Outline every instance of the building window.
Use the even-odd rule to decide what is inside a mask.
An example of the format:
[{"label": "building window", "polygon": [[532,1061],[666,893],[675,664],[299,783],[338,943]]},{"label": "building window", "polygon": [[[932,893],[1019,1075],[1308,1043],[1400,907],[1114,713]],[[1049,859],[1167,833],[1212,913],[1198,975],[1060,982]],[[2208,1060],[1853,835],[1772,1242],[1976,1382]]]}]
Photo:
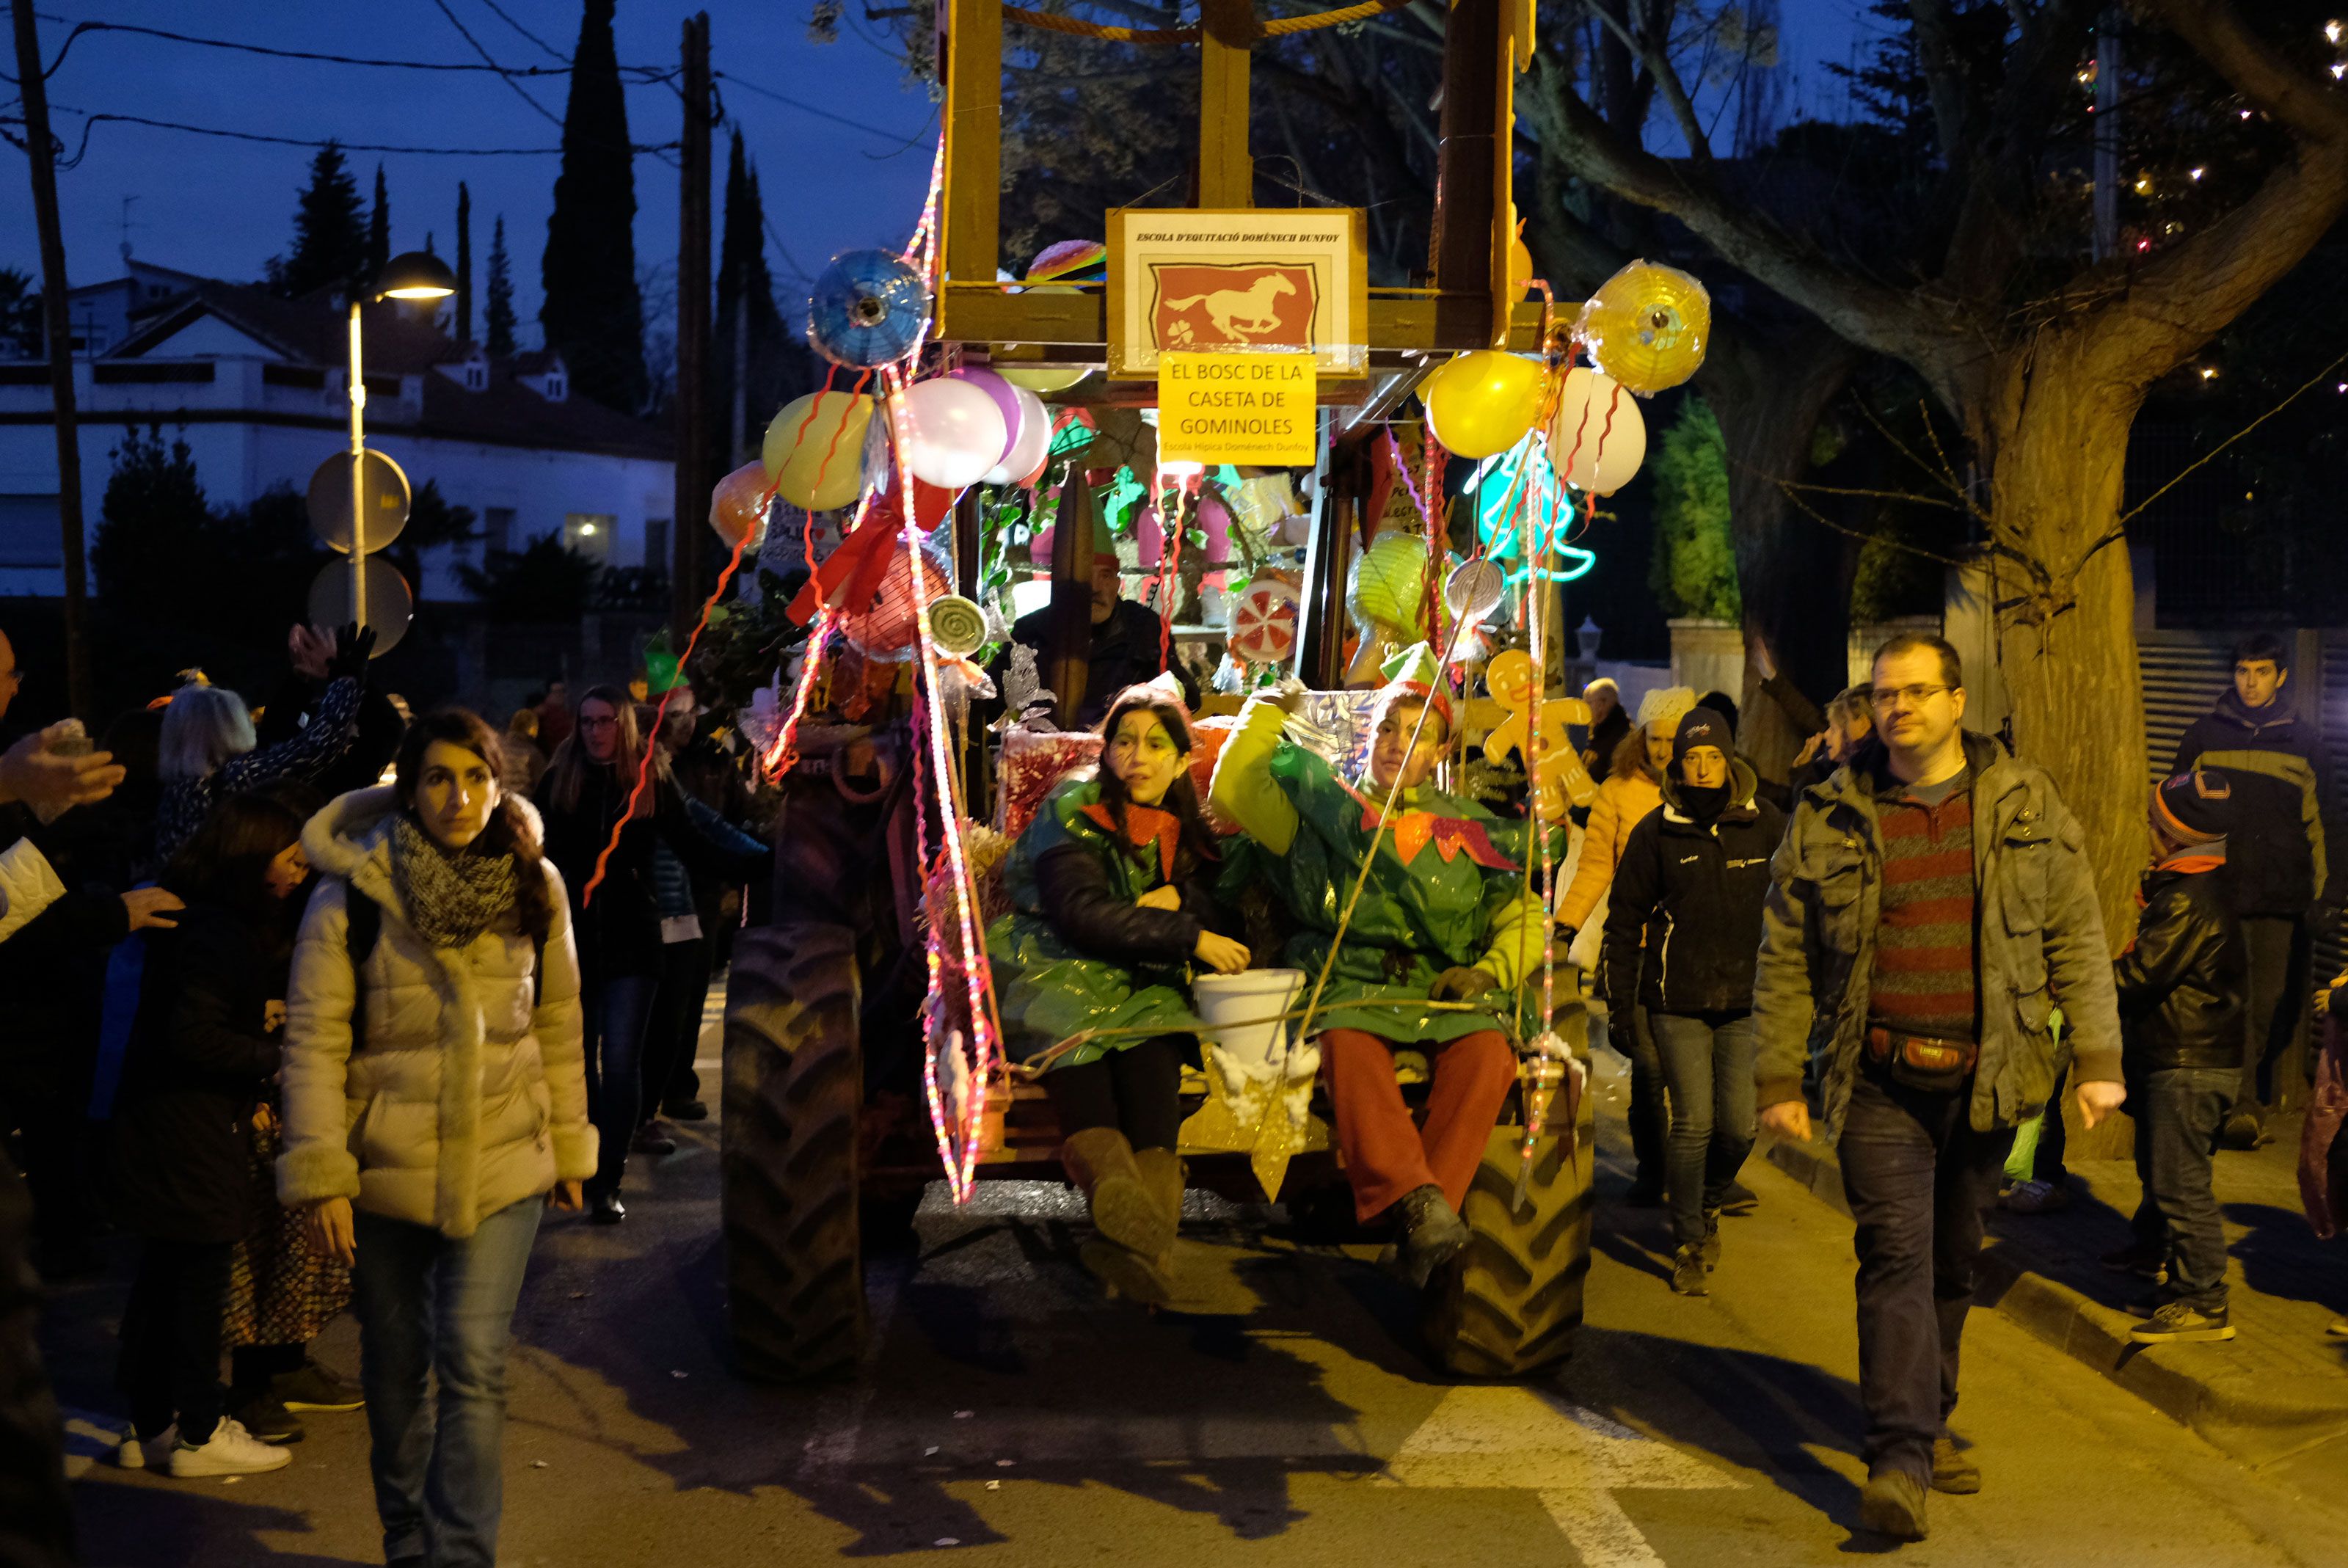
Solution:
[{"label": "building window", "polygon": [[553,371],[545,376],[543,382],[544,390],[543,395],[548,401],[560,403],[567,399],[566,377],[561,371]]},{"label": "building window", "polygon": [[488,367],[485,362],[472,361],[466,364],[464,370],[464,386],[469,391],[479,392],[486,389],[489,378]]},{"label": "building window", "polygon": [[670,542],[671,520],[664,518],[647,519],[644,527],[644,546],[643,564],[647,569],[666,570],[670,563],[671,546]]},{"label": "building window", "polygon": [[483,511],[485,550],[489,552],[511,552],[515,546],[514,529],[517,510],[510,507],[488,507]]},{"label": "building window", "polygon": [[564,518],[563,540],[566,546],[599,562],[607,562],[610,559],[617,518],[611,514],[571,513]]}]

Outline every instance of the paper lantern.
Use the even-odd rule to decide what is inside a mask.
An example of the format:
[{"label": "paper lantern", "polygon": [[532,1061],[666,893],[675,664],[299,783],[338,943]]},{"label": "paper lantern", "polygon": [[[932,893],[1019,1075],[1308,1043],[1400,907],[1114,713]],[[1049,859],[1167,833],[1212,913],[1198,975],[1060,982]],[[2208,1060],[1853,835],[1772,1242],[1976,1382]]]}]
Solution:
[{"label": "paper lantern", "polygon": [[990,369],[973,366],[954,371],[951,378],[979,387],[991,397],[1003,419],[1006,432],[1004,447],[997,459],[998,463],[1006,462],[1021,432],[1022,409],[1018,400],[1018,389]]},{"label": "paper lantern", "polygon": [[1550,460],[1563,483],[1603,496],[1613,494],[1637,474],[1643,460],[1647,438],[1637,399],[1611,377],[1577,366],[1564,378],[1559,407],[1549,430],[1548,449]]},{"label": "paper lantern", "polygon": [[1683,271],[1642,261],[1632,261],[1607,281],[1586,303],[1574,328],[1596,366],[1634,393],[1648,397],[1687,381],[1702,364],[1709,338],[1709,296],[1701,282]]},{"label": "paper lantern", "polygon": [[1002,461],[983,477],[982,482],[993,485],[1015,484],[1022,488],[1031,487],[1048,460],[1054,422],[1040,398],[1023,387],[1012,387],[1019,420],[1009,450]]},{"label": "paper lantern", "polygon": [[1375,638],[1390,643],[1406,644],[1424,638],[1427,549],[1424,538],[1397,531],[1380,533],[1354,562],[1347,595],[1348,609],[1366,641]]},{"label": "paper lantern", "polygon": [[1538,418],[1548,377],[1540,362],[1497,350],[1477,350],[1458,356],[1432,374],[1421,392],[1432,429],[1447,451],[1468,459],[1483,459],[1506,450],[1520,440]]},{"label": "paper lantern", "polygon": [[713,491],[709,520],[712,528],[729,548],[738,545],[753,551],[766,523],[772,482],[762,462],[754,462],[739,468],[722,480]]},{"label": "paper lantern", "polygon": [[808,302],[808,336],[811,345],[829,360],[852,368],[871,369],[904,359],[921,341],[929,325],[930,298],[919,273],[899,255],[882,249],[847,252],[834,257],[816,282]]},{"label": "paper lantern", "polygon": [[977,481],[1001,460],[1009,436],[1001,410],[986,391],[965,381],[939,377],[913,385],[902,394],[903,432],[907,440],[906,461],[916,478],[957,491]]},{"label": "paper lantern", "polygon": [[[905,549],[893,544],[891,558],[879,589],[868,604],[843,614],[838,628],[849,645],[869,660],[879,663],[901,663],[913,656],[918,642],[911,570]],[[951,594],[951,584],[937,565],[923,552],[921,557],[923,582],[928,598],[934,601]]]},{"label": "paper lantern", "polygon": [[1233,656],[1250,665],[1283,663],[1294,649],[1302,600],[1296,584],[1269,571],[1260,574],[1241,592],[1232,608],[1226,647]]},{"label": "paper lantern", "polygon": [[870,399],[837,390],[806,395],[787,405],[769,424],[762,442],[761,465],[785,501],[807,511],[830,511],[853,504],[861,490],[861,453],[874,407]]}]

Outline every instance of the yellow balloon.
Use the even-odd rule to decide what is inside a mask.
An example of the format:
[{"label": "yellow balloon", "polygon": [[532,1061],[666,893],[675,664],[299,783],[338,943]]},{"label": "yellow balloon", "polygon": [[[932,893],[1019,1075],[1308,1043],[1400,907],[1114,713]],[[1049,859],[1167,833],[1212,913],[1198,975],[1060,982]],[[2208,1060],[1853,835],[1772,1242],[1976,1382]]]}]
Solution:
[{"label": "yellow balloon", "polygon": [[769,425],[762,441],[761,464],[783,500],[808,511],[833,511],[854,503],[862,487],[862,447],[874,407],[871,399],[835,389],[804,396],[787,405]]},{"label": "yellow balloon", "polygon": [[1005,381],[1041,396],[1065,391],[1077,385],[1091,372],[1086,367],[1026,368],[997,365],[994,369]]},{"label": "yellow balloon", "polygon": [[1531,428],[1539,414],[1547,377],[1541,363],[1495,349],[1464,353],[1434,372],[1421,392],[1434,434],[1449,453],[1478,460],[1510,449]]},{"label": "yellow balloon", "polygon": [[1643,261],[1632,261],[1607,281],[1586,303],[1575,327],[1597,368],[1634,393],[1648,397],[1687,381],[1702,364],[1709,337],[1710,309],[1708,294],[1701,282],[1683,271]]}]

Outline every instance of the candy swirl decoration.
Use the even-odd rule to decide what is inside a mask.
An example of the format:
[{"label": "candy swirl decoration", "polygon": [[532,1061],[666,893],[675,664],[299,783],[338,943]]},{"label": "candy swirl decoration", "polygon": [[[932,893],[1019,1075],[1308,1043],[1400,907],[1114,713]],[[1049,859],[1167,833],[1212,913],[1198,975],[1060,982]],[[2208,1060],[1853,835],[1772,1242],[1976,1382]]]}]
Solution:
[{"label": "candy swirl decoration", "polygon": [[870,398],[834,389],[806,395],[787,405],[769,424],[760,447],[763,470],[786,502],[807,511],[829,511],[850,506],[861,491],[863,447],[875,406]]},{"label": "candy swirl decoration", "polygon": [[949,594],[931,602],[928,614],[931,638],[941,652],[955,658],[965,658],[987,644],[990,631],[987,614],[979,604],[962,595]]},{"label": "candy swirl decoration", "polygon": [[1640,260],[1629,263],[1606,282],[1585,304],[1574,328],[1595,366],[1635,394],[1650,396],[1688,381],[1703,362],[1710,334],[1709,294],[1696,278],[1680,270]]},{"label": "candy swirl decoration", "polygon": [[1297,585],[1275,573],[1260,573],[1241,593],[1233,605],[1226,646],[1233,656],[1250,665],[1273,665],[1285,662],[1294,651],[1302,602]]},{"label": "candy swirl decoration", "polygon": [[1540,413],[1548,374],[1540,362],[1497,350],[1478,350],[1459,355],[1432,374],[1421,393],[1431,427],[1445,449],[1457,456],[1480,459],[1509,449],[1532,428]]},{"label": "candy swirl decoration", "polygon": [[930,296],[918,273],[900,256],[882,249],[852,251],[835,256],[816,282],[808,302],[808,336],[812,346],[832,363],[857,369],[872,369],[904,359],[924,336],[930,321]]}]

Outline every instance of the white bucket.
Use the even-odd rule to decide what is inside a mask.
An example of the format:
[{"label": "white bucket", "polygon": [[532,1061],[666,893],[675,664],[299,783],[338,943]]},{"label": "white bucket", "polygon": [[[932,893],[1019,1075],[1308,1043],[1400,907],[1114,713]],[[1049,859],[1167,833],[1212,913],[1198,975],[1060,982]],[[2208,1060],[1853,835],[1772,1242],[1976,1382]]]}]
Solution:
[{"label": "white bucket", "polygon": [[1282,1068],[1287,1057],[1285,1023],[1259,1021],[1277,1018],[1291,1008],[1306,978],[1301,970],[1282,968],[1252,969],[1232,975],[1205,975],[1193,978],[1192,988],[1198,1015],[1208,1026],[1206,1033],[1233,1062],[1252,1076]]}]

